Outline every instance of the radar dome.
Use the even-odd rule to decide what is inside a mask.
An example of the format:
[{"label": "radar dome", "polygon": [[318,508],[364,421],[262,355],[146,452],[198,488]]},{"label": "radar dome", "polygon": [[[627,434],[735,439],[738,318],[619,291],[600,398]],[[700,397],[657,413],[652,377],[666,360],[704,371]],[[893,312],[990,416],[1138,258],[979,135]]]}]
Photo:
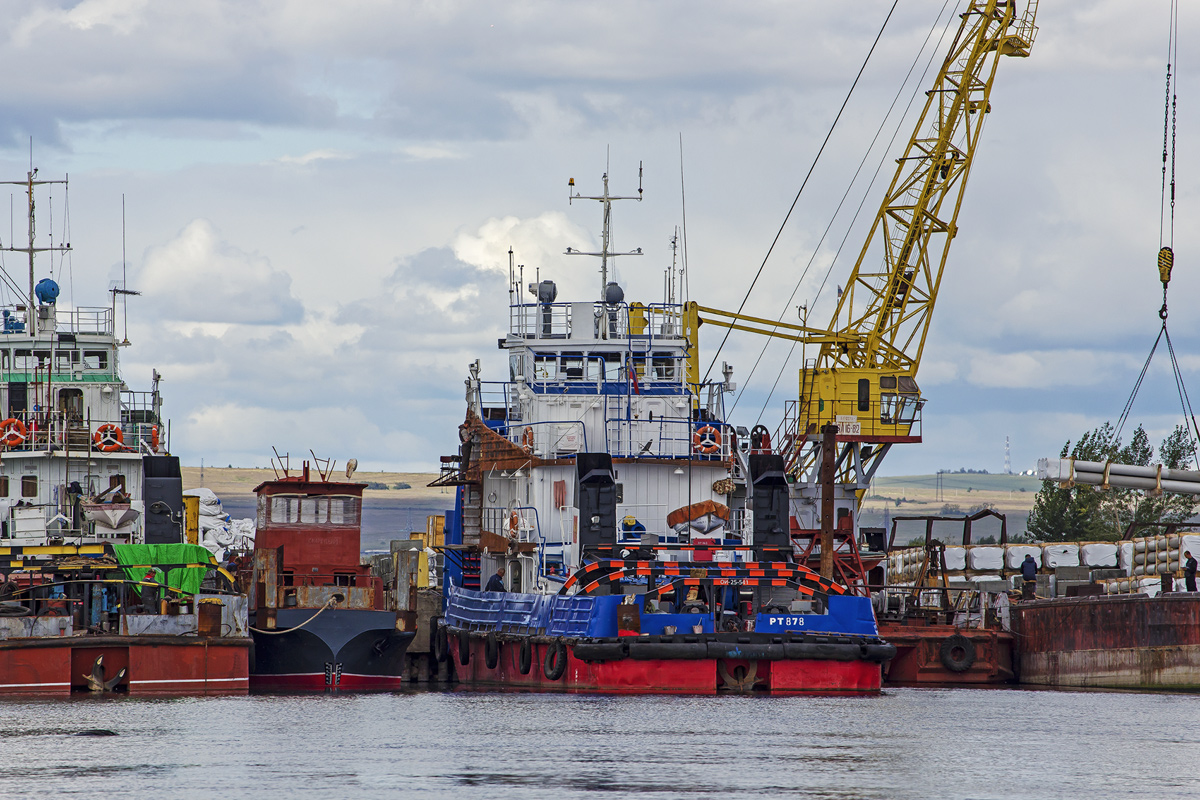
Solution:
[{"label": "radar dome", "polygon": [[609,305],[615,305],[621,303],[624,299],[624,293],[621,287],[615,282],[610,282],[605,286],[604,298],[604,302]]},{"label": "radar dome", "polygon": [[35,290],[35,295],[37,300],[43,304],[50,304],[54,303],[59,295],[60,291],[59,285],[52,279],[48,278],[44,278],[37,283]]}]

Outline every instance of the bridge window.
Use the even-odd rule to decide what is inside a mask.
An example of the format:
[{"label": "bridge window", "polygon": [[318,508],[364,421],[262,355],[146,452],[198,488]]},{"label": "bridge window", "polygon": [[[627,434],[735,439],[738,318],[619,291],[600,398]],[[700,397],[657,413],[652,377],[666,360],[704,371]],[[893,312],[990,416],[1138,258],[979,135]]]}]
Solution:
[{"label": "bridge window", "polygon": [[535,356],[534,361],[534,381],[543,381],[554,380],[556,373],[556,358],[553,356]]},{"label": "bridge window", "polygon": [[652,363],[654,376],[655,380],[675,380],[677,375],[675,358],[669,353],[661,353],[653,353]]},{"label": "bridge window", "polygon": [[107,369],[108,365],[108,353],[105,351],[83,351],[83,364],[85,368],[98,370]]},{"label": "bridge window", "polygon": [[578,380],[584,378],[583,359],[582,353],[564,353],[561,360],[561,369],[560,376],[567,379]]},{"label": "bridge window", "polygon": [[36,498],[38,494],[38,479],[36,475],[24,475],[21,479],[21,496],[24,498]]}]

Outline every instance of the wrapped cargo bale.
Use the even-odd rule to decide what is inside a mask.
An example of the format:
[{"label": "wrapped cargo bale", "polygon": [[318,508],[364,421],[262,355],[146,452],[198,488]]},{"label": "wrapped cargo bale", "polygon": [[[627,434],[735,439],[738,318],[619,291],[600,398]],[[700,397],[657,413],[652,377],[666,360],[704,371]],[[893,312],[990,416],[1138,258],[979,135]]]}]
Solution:
[{"label": "wrapped cargo bale", "polygon": [[1045,545],[1042,549],[1042,560],[1045,567],[1049,569],[1054,569],[1060,567],[1076,567],[1080,566],[1079,553],[1079,545],[1073,544],[1061,544]]},{"label": "wrapped cargo bale", "polygon": [[1006,564],[1009,569],[1020,569],[1022,563],[1026,555],[1032,555],[1041,567],[1042,548],[1034,545],[1008,545],[1006,555]]},{"label": "wrapped cargo bale", "polygon": [[1118,567],[1118,545],[1114,543],[1088,543],[1080,545],[1079,550],[1081,563],[1087,566],[1097,568]]},{"label": "wrapped cargo bale", "polygon": [[1124,541],[1118,544],[1118,566],[1124,569],[1127,575],[1132,574],[1132,570],[1134,566],[1133,561],[1135,553],[1135,542],[1131,541]]},{"label": "wrapped cargo bale", "polygon": [[945,548],[944,554],[946,567],[947,571],[957,571],[961,572],[967,568],[967,549],[961,546],[951,546]]},{"label": "wrapped cargo bale", "polygon": [[996,546],[976,545],[967,550],[967,564],[970,570],[992,572],[998,571],[1004,568],[1004,548]]},{"label": "wrapped cargo bale", "polygon": [[1180,553],[1189,552],[1200,561],[1200,535],[1194,534],[1185,534],[1181,536],[1181,541],[1179,547]]}]

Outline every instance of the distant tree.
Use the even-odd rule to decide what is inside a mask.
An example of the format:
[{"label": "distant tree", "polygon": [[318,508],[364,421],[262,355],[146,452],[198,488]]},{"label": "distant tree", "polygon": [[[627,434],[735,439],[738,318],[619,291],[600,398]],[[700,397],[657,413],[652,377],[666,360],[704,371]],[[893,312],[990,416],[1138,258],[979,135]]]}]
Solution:
[{"label": "distant tree", "polygon": [[[1165,494],[1160,497],[1153,497],[1139,490],[1111,488],[1107,489],[1081,484],[1065,487],[1053,481],[1045,481],[1035,499],[1027,526],[1030,536],[1043,541],[1118,540],[1131,522],[1174,522],[1186,520],[1197,512],[1197,500],[1191,495]],[[1127,445],[1122,446],[1111,423],[1105,424],[1084,434],[1072,448],[1069,439],[1060,452],[1060,457],[1071,456],[1080,460],[1150,466],[1155,454],[1143,426],[1138,426]],[[1186,469],[1191,465],[1193,445],[1187,430],[1180,425],[1159,446],[1159,461],[1168,468]]]}]

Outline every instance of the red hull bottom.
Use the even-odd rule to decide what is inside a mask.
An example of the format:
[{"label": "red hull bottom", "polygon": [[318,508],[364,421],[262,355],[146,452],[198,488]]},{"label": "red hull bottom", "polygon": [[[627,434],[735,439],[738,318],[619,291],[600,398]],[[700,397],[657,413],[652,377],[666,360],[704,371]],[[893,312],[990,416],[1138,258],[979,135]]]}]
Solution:
[{"label": "red hull bottom", "polygon": [[258,674],[250,677],[250,690],[256,692],[279,693],[303,693],[337,691],[372,692],[393,691],[405,688],[407,682],[400,676],[361,675],[344,673],[339,676],[328,676],[322,673]]},{"label": "red hull bottom", "polygon": [[7,640],[0,643],[0,694],[68,695],[73,691],[88,691],[87,678],[99,658],[103,657],[102,666],[104,678],[111,680],[124,668],[125,674],[113,687],[113,691],[135,695],[245,695],[249,688],[249,639],[181,639],[177,637],[148,637],[98,636],[51,639]]},{"label": "red hull bottom", "polygon": [[[884,666],[884,679],[890,685],[1002,685],[1014,681],[1014,635],[1008,632],[991,630],[959,629],[951,625],[913,625],[881,623],[879,627],[881,638],[897,647],[896,656]],[[964,669],[954,670],[943,660],[942,652],[943,644],[952,636],[960,636],[970,641],[974,648],[974,657]]]},{"label": "red hull bottom", "polygon": [[547,646],[535,643],[529,674],[521,674],[519,667],[519,643],[501,642],[497,666],[491,670],[485,664],[485,642],[479,639],[471,639],[469,664],[463,665],[459,656],[457,637],[449,637],[449,654],[460,683],[469,686],[635,694],[712,694],[728,692],[783,694],[850,694],[879,693],[881,686],[881,671],[879,663],[864,661],[803,660],[750,661],[738,659],[618,660],[599,662],[586,662],[576,658],[568,646],[568,662],[562,677],[554,682],[546,678],[543,669]]}]

